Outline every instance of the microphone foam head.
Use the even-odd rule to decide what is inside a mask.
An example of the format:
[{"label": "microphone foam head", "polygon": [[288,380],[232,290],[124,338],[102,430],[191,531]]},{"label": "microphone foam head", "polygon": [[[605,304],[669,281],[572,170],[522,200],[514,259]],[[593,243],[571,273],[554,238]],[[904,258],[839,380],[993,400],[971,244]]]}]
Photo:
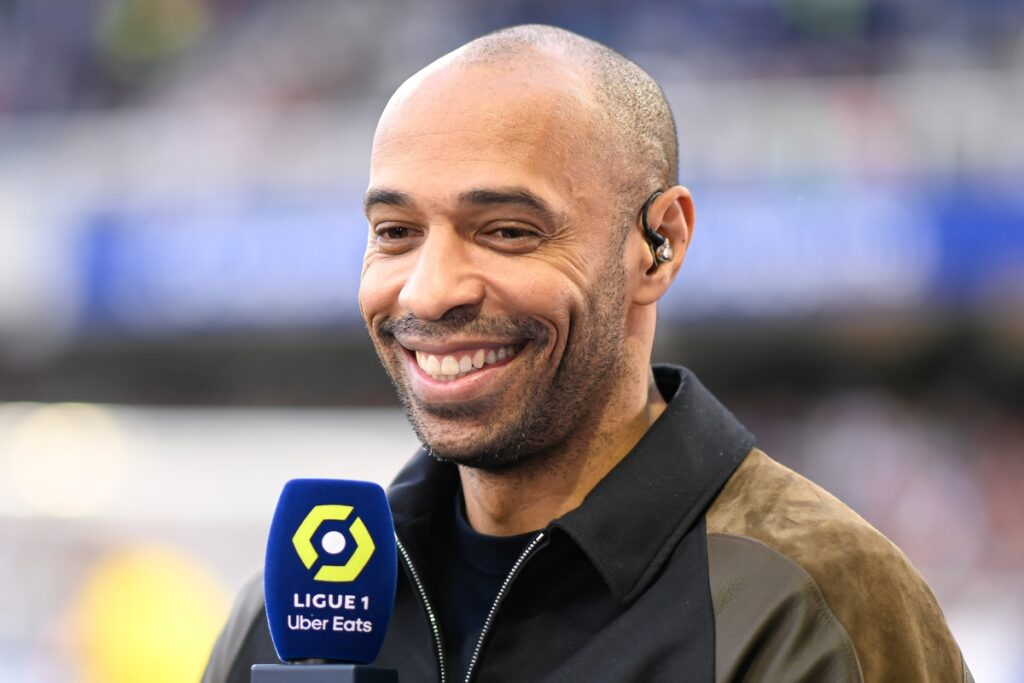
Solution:
[{"label": "microphone foam head", "polygon": [[397,570],[397,555],[393,521],[383,488],[371,482],[318,479],[298,479],[287,482],[278,502],[268,540],[264,578],[266,610],[273,642],[280,660],[323,659],[339,662],[363,664],[372,662],[380,651],[394,604]]}]

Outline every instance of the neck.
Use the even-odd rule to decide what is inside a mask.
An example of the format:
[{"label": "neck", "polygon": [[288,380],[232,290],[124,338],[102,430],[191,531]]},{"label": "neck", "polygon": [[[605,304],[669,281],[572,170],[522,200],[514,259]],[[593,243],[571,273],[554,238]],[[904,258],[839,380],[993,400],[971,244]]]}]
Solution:
[{"label": "neck", "polygon": [[633,448],[647,430],[667,407],[655,384],[652,372],[648,369],[614,393],[605,404],[596,427],[585,434],[579,434],[554,452],[546,454],[535,463],[509,471],[493,472],[465,467],[459,468],[466,504],[466,513],[471,526],[480,533],[502,536],[520,534],[543,528],[551,521],[578,507],[586,496]]}]

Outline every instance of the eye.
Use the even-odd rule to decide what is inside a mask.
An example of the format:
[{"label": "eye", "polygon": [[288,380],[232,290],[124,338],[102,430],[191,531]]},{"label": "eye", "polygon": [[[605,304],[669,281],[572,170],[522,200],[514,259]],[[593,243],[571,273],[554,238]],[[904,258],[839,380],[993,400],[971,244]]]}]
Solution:
[{"label": "eye", "polygon": [[496,250],[511,253],[525,253],[536,249],[543,241],[542,236],[536,228],[521,224],[497,224],[499,225],[488,226],[478,233],[478,242]]},{"label": "eye", "polygon": [[403,252],[413,247],[420,234],[418,230],[406,226],[391,224],[381,224],[373,228],[374,240],[381,252],[394,254]]}]

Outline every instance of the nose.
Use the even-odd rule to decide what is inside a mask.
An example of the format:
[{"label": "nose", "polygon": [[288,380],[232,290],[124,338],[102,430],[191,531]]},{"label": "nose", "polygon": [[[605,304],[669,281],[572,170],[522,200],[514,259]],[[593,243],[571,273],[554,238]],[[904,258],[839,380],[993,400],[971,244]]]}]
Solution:
[{"label": "nose", "polygon": [[418,317],[427,320],[439,320],[448,312],[456,308],[466,306],[477,306],[482,302],[485,288],[479,272],[474,266],[471,259],[470,247],[455,230],[438,227],[430,230],[416,252],[415,266],[399,292],[399,302],[402,307]]}]

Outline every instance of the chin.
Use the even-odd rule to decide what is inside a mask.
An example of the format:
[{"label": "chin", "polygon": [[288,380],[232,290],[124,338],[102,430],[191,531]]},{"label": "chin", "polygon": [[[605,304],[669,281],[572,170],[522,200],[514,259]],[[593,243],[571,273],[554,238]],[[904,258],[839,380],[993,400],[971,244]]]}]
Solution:
[{"label": "chin", "polygon": [[521,430],[510,430],[505,434],[497,434],[489,430],[474,431],[470,434],[455,436],[448,425],[437,425],[435,429],[424,429],[422,424],[414,423],[414,429],[431,456],[438,461],[451,463],[461,466],[491,472],[504,472],[541,461],[551,448],[551,444],[538,444],[527,438]]},{"label": "chin", "polygon": [[463,467],[489,472],[500,472],[509,471],[521,467],[528,462],[532,462],[534,458],[517,451],[510,452],[502,451],[458,451],[438,450],[428,444],[428,453],[435,459],[441,462],[451,463]]},{"label": "chin", "polygon": [[425,426],[421,420],[413,419],[413,428],[422,444],[427,448],[432,457],[438,460],[464,465],[470,465],[481,457],[481,452],[486,452],[487,440],[485,435],[472,432],[468,434],[461,434],[462,430],[452,429],[450,425],[435,425]]}]

